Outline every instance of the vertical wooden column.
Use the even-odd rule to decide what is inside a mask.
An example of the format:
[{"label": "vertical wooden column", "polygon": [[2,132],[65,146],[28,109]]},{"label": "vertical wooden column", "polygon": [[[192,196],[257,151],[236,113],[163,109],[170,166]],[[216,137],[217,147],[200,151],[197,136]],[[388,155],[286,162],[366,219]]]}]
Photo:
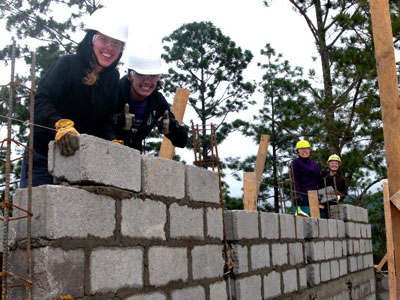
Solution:
[{"label": "vertical wooden column", "polygon": [[[173,104],[171,109],[174,114],[176,119],[180,122],[182,122],[187,103],[189,96],[189,90],[178,88],[176,90],[176,95],[175,95]],[[159,156],[165,158],[172,159],[173,157],[175,147],[173,146],[171,142],[168,138],[164,136],[162,144],[160,149]]]},{"label": "vertical wooden column", "polygon": [[267,154],[270,137],[269,135],[261,135],[261,137],[256,161],[255,170],[257,185],[257,191],[256,196],[258,197],[259,192],[263,173]]},{"label": "vertical wooden column", "polygon": [[248,210],[257,211],[257,188],[256,173],[254,172],[244,172],[243,174],[244,188],[243,186],[244,202],[244,210]]},{"label": "vertical wooden column", "polygon": [[[391,197],[400,190],[400,106],[397,75],[395,62],[393,38],[389,5],[388,0],[370,0],[370,6],[373,32],[375,51],[382,115],[388,178],[389,197]],[[394,248],[395,274],[397,274],[397,287],[400,287],[400,236],[397,234],[392,234]],[[392,228],[386,228],[386,231],[393,231],[400,227],[400,213],[394,205],[390,202],[390,213],[386,216],[391,218],[392,222]],[[390,290],[396,290],[396,287],[390,286]]]},{"label": "vertical wooden column", "polygon": [[309,204],[310,210],[310,216],[313,217],[320,218],[320,213],[318,197],[318,192],[315,190],[309,190],[308,193]]}]

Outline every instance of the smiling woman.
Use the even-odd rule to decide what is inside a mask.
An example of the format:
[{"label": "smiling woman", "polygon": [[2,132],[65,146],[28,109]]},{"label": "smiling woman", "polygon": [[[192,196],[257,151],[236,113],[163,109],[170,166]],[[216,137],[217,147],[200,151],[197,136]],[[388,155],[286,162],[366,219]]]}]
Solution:
[{"label": "smiling woman", "polygon": [[[118,20],[110,20],[114,15],[103,9],[94,13],[85,28],[86,34],[78,46],[76,54],[63,56],[51,66],[46,74],[39,83],[35,99],[35,122],[42,127],[34,127],[33,186],[52,183],[53,179],[47,170],[47,161],[48,145],[51,140],[55,139],[57,147],[60,147],[61,154],[66,156],[73,155],[79,146],[78,137],[81,132],[109,140],[115,140],[115,135],[112,129],[112,116],[116,111],[118,88],[119,73],[116,67],[122,55],[123,46],[127,39],[128,33],[128,26]],[[27,187],[28,159],[24,158],[22,166],[20,187]],[[103,20],[111,21],[106,24]]]}]

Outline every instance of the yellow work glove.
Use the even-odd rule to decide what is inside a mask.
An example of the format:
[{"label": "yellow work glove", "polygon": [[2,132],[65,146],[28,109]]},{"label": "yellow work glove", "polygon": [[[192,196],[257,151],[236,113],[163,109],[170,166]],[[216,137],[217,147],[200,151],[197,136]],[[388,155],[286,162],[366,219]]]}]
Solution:
[{"label": "yellow work glove", "polygon": [[114,139],[116,140],[112,140],[112,142],[117,144],[124,145],[124,141],[122,140],[118,140]]},{"label": "yellow work glove", "polygon": [[165,110],[164,114],[158,120],[158,127],[161,132],[165,135],[169,133],[170,132],[169,128],[170,124],[169,111],[167,110]]},{"label": "yellow work glove", "polygon": [[73,155],[79,147],[79,135],[78,131],[74,127],[74,122],[68,119],[62,119],[55,123],[55,127],[57,131],[55,138],[55,142],[60,148],[62,155],[67,156]]},{"label": "yellow work glove", "polygon": [[135,119],[135,115],[130,113],[129,110],[129,105],[127,102],[124,107],[124,111],[125,121],[124,127],[122,129],[126,131],[130,131],[133,123]]}]

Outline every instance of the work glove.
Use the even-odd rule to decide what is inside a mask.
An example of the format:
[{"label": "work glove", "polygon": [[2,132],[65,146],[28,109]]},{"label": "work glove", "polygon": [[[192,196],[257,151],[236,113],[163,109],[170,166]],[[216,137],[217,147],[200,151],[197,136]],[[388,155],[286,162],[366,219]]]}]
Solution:
[{"label": "work glove", "polygon": [[163,114],[157,121],[157,126],[160,131],[165,135],[169,134],[171,132],[171,128],[173,128],[173,126],[177,126],[175,127],[179,128],[179,124],[177,120],[175,119],[173,115],[169,110],[165,110]]},{"label": "work glove", "polygon": [[112,142],[117,144],[124,145],[124,141],[122,140],[118,140],[114,139],[113,141],[112,139]]},{"label": "work glove", "polygon": [[124,111],[115,115],[114,114],[113,120],[114,124],[117,128],[121,128],[121,129],[126,131],[130,131],[133,123],[135,119],[135,115],[130,113],[129,112],[129,105],[127,102],[124,107]]},{"label": "work glove", "polygon": [[68,119],[61,119],[55,123],[55,127],[57,131],[55,138],[55,142],[60,148],[62,155],[67,156],[73,155],[79,147],[79,133],[74,127],[74,122]]}]

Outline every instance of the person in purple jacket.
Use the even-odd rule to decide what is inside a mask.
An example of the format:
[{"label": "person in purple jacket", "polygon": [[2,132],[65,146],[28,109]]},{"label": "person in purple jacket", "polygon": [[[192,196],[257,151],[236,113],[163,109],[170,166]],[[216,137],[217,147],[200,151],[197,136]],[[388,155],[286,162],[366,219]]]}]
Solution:
[{"label": "person in purple jacket", "polygon": [[300,140],[296,145],[296,151],[299,157],[292,161],[292,170],[291,170],[294,181],[297,198],[295,205],[295,214],[301,216],[310,216],[310,212],[308,196],[308,190],[318,190],[318,184],[321,175],[320,170],[318,164],[314,161],[310,159],[311,149],[310,143],[305,140]]}]

